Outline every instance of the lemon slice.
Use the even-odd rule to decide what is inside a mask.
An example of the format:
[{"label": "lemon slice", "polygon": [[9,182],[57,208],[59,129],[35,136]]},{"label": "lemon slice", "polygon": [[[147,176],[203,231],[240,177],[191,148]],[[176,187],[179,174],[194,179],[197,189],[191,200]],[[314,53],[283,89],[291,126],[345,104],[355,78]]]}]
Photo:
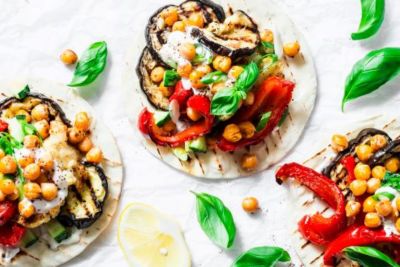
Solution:
[{"label": "lemon slice", "polygon": [[191,267],[191,262],[190,255],[179,225],[171,218],[161,213],[153,207],[139,203],[130,203],[123,211],[119,219],[118,234],[119,243],[130,265],[136,267]]}]

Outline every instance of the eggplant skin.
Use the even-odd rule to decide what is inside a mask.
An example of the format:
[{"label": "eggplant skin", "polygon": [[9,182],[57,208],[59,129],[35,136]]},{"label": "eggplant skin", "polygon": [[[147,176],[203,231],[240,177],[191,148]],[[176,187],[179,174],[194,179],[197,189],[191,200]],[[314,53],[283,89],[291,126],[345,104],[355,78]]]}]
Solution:
[{"label": "eggplant skin", "polygon": [[400,140],[394,140],[385,147],[378,151],[369,159],[368,163],[370,166],[383,165],[387,159],[388,159],[394,156],[399,156],[400,154]]},{"label": "eggplant skin", "polygon": [[[65,124],[69,127],[72,127],[72,124],[58,103],[57,103],[52,99],[40,93],[31,92],[30,91],[25,98],[21,100],[16,97],[10,97],[6,98],[1,101],[0,102],[0,114],[6,109],[10,107],[11,104],[16,103],[20,103],[29,98],[39,99],[42,103],[46,104],[52,108],[57,114],[63,122]],[[54,113],[53,116],[55,115]]]},{"label": "eggplant skin", "polygon": [[142,91],[146,94],[147,98],[152,105],[157,109],[168,110],[169,104],[169,99],[163,95],[163,93],[159,90],[159,86],[151,80],[151,72],[155,67],[160,66],[168,69],[169,67],[153,55],[148,47],[145,47],[140,57],[139,62],[136,68],[136,73],[139,78],[140,84]]},{"label": "eggplant skin", "polygon": [[183,11],[185,10],[185,6],[189,3],[196,3],[200,7],[207,12],[203,12],[206,20],[205,24],[208,25],[209,23],[217,21],[222,22],[225,20],[226,16],[223,7],[209,0],[199,0],[195,1],[193,0],[189,0],[184,2],[179,6],[182,12]]},{"label": "eggplant skin", "polygon": [[[108,195],[108,185],[107,178],[103,170],[100,166],[85,161],[81,164],[87,169],[90,168],[94,168],[94,169],[101,180],[101,185],[105,192],[105,193],[100,200],[96,197],[94,189],[92,184],[85,184],[89,188],[85,188],[79,193],[74,187],[70,188],[68,197],[61,213],[57,218],[63,225],[69,227],[74,226],[79,229],[85,229],[93,225],[102,214],[103,212],[104,205]],[[73,205],[80,205],[85,212],[85,216],[74,214]],[[90,208],[96,211],[94,213],[88,210],[87,206],[83,206],[91,204],[96,205]],[[88,203],[84,195],[85,193],[86,197],[90,195],[92,203]],[[90,192],[84,191],[86,190],[90,190]]]}]

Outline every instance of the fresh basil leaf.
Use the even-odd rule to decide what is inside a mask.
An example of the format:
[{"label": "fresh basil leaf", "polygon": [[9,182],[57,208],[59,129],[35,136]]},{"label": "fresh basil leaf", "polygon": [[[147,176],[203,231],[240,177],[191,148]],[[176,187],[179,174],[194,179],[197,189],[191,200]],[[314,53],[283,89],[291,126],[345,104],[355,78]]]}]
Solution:
[{"label": "fresh basil leaf", "polygon": [[30,89],[28,85],[24,85],[26,86],[20,91],[18,93],[16,97],[21,100],[25,98],[26,98],[26,96],[30,93]]},{"label": "fresh basil leaf", "polygon": [[386,172],[383,180],[382,181],[382,187],[384,186],[388,186],[393,188],[399,191],[400,191],[400,174],[390,173],[391,172]]},{"label": "fresh basil leaf", "polygon": [[221,71],[214,71],[216,72],[212,72],[206,75],[201,79],[201,83],[209,85],[207,84],[210,84],[217,83],[221,81],[226,80],[227,75]]},{"label": "fresh basil leaf", "polygon": [[236,233],[236,229],[234,221],[231,213],[228,208],[226,208],[222,201],[218,198],[209,194],[205,193],[197,193],[193,192],[196,197],[196,202],[197,218],[200,225],[205,234],[217,245],[224,248],[228,248],[232,246],[235,239]]},{"label": "fresh basil leaf", "polygon": [[180,76],[179,75],[176,71],[172,70],[166,70],[164,73],[163,82],[164,86],[169,87],[175,86],[176,83],[180,80]]},{"label": "fresh basil leaf", "polygon": [[289,109],[287,108],[284,112],[278,124],[278,126],[282,126],[282,125],[286,119],[289,113]]},{"label": "fresh basil leaf", "polygon": [[268,122],[270,119],[272,113],[270,110],[269,112],[263,113],[259,122],[257,125],[256,130],[257,132],[263,130],[266,126]]},{"label": "fresh basil leaf", "polygon": [[258,53],[263,54],[271,54],[275,53],[275,50],[273,42],[266,42],[262,41],[261,44],[257,50],[258,50]]},{"label": "fresh basil leaf", "polygon": [[369,53],[355,64],[351,72],[348,76],[345,85],[345,92],[342,101],[342,110],[344,110],[345,103],[349,102],[349,101],[370,93],[376,90],[381,86],[395,77],[400,71],[400,48],[382,48],[384,49],[375,50]]},{"label": "fresh basil leaf", "polygon": [[225,88],[225,89],[218,91],[214,96],[211,102],[211,112],[212,114],[217,116],[230,115],[235,113],[239,108],[239,105],[242,98],[243,100],[243,92],[239,92],[236,90],[232,88]]},{"label": "fresh basil leaf", "polygon": [[212,62],[213,58],[213,53],[207,48],[201,44],[195,44],[196,50],[196,54],[193,60],[191,61],[195,64],[199,64],[204,63],[209,64]]},{"label": "fresh basil leaf", "polygon": [[15,150],[15,149],[22,148],[22,144],[19,142],[8,133],[4,132],[1,132],[0,135],[0,148],[8,155],[13,155]]},{"label": "fresh basil leaf", "polygon": [[357,40],[366,39],[374,35],[378,31],[382,24],[384,19],[385,5],[385,0],[361,0],[362,10],[362,17],[359,25],[358,32],[352,33],[351,37],[353,40]]},{"label": "fresh basil leaf", "polygon": [[372,196],[373,199],[377,201],[379,201],[386,198],[387,199],[391,200],[390,201],[394,199],[395,197],[396,196],[391,193],[387,192],[379,192],[381,193],[377,193]]},{"label": "fresh basil leaf", "polygon": [[279,247],[274,247],[264,246],[262,247],[257,247],[253,248],[242,254],[235,260],[231,267],[253,267],[257,266],[268,267],[273,267],[279,262],[287,262],[291,261],[291,258],[287,251]]},{"label": "fresh basil leaf", "polygon": [[380,251],[376,249],[371,247],[357,246],[352,246],[344,249],[343,251],[346,256],[350,259],[359,263],[364,267],[397,267],[399,266],[395,261],[385,254]]},{"label": "fresh basil leaf", "polygon": [[67,86],[75,87],[84,86],[89,84],[95,80],[98,76],[105,68],[107,60],[107,46],[106,42],[102,41],[100,42],[96,42],[90,45],[88,49],[84,52],[76,66],[75,72],[71,82]]},{"label": "fresh basil leaf", "polygon": [[252,62],[245,66],[245,67],[243,71],[239,76],[236,82],[235,83],[235,88],[241,91],[243,91],[247,93],[255,83],[256,82],[259,75],[259,69],[256,63]]},{"label": "fresh basil leaf", "polygon": [[274,44],[270,42],[265,42],[263,41],[261,42],[264,48],[273,49],[274,49]]}]

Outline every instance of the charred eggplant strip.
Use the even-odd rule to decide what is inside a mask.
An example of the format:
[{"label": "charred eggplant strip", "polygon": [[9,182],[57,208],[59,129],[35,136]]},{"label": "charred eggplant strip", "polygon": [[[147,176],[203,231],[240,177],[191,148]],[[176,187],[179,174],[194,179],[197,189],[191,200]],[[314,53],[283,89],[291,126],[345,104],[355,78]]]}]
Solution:
[{"label": "charred eggplant strip", "polygon": [[343,178],[343,173],[345,170],[341,164],[341,160],[345,157],[351,155],[355,155],[355,150],[358,145],[368,143],[372,136],[379,134],[385,136],[389,144],[392,141],[389,135],[385,132],[377,129],[372,128],[368,128],[361,131],[356,138],[352,139],[349,143],[348,148],[339,153],[331,162],[328,166],[324,168],[322,172],[325,176],[329,177],[335,181],[339,179]]},{"label": "charred eggplant strip", "polygon": [[86,162],[82,162],[87,172],[87,180],[79,190],[75,187],[71,188],[62,212],[58,218],[63,225],[70,226],[74,225],[79,229],[84,229],[89,227],[96,222],[96,221],[102,214],[104,203],[108,194],[108,182],[103,170],[100,166]]},{"label": "charred eggplant strip", "polygon": [[163,68],[168,68],[163,62],[154,57],[149,48],[145,47],[143,51],[136,69],[137,74],[140,80],[140,84],[143,91],[146,95],[149,101],[152,105],[158,109],[167,110],[169,105],[169,101],[168,97],[164,96],[161,90],[159,90],[159,86],[151,80],[151,72],[155,67],[160,66],[165,67]]},{"label": "charred eggplant strip", "polygon": [[390,158],[394,156],[399,156],[400,154],[400,140],[395,140],[388,144],[389,145],[382,149],[378,151],[372,156],[368,162],[369,165],[372,166],[380,165],[384,165],[385,161]]},{"label": "charred eggplant strip", "polygon": [[50,109],[50,114],[51,118],[49,119],[53,119],[58,116],[63,122],[65,124],[69,127],[73,126],[72,125],[70,120],[69,120],[64,112],[58,103],[57,103],[52,99],[42,94],[30,92],[31,93],[28,93],[24,99],[19,99],[16,97],[10,97],[6,98],[0,102],[0,116],[2,116],[4,111],[5,110],[9,108],[13,103],[26,103],[32,101],[39,100],[41,104],[42,103],[46,104]]},{"label": "charred eggplant strip", "polygon": [[211,23],[206,29],[192,28],[191,34],[194,38],[198,38],[199,42],[203,44],[217,54],[231,57],[234,59],[245,56],[251,55],[256,49],[260,42],[260,36],[257,25],[253,21],[245,12],[239,10],[234,12],[231,16],[227,17],[224,23]]},{"label": "charred eggplant strip", "polygon": [[192,13],[201,11],[202,12],[205,19],[205,25],[207,25],[212,22],[218,22],[216,21],[223,22],[225,19],[225,13],[222,7],[210,1],[206,0],[192,1],[194,0],[189,0],[184,2],[179,6],[180,8],[181,14],[185,19],[189,17]]}]

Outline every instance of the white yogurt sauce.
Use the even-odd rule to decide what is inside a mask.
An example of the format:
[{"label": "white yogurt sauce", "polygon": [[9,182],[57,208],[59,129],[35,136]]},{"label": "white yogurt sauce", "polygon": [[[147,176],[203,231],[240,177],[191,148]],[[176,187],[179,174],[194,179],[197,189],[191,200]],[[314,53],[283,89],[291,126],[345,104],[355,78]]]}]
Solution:
[{"label": "white yogurt sauce", "polygon": [[[387,235],[396,234],[398,234],[398,231],[396,229],[395,224],[391,217],[389,216],[384,218],[383,219],[383,223],[384,229]],[[396,200],[399,196],[400,198],[400,193],[395,189],[391,187],[387,186],[384,186],[380,188],[374,193],[376,194],[385,192],[393,194],[395,196],[391,203],[393,208],[393,209],[397,209],[396,202]]]},{"label": "white yogurt sauce", "polygon": [[3,246],[0,245],[0,264],[3,265],[7,266],[15,256],[19,253],[20,249],[18,248],[11,248]]},{"label": "white yogurt sauce", "polygon": [[41,238],[47,242],[52,250],[57,250],[60,246],[64,245],[68,245],[75,244],[79,242],[82,231],[75,228],[76,227],[72,228],[71,236],[65,240],[59,243],[52,238],[49,234],[46,226],[42,226],[40,229],[41,234]]}]

